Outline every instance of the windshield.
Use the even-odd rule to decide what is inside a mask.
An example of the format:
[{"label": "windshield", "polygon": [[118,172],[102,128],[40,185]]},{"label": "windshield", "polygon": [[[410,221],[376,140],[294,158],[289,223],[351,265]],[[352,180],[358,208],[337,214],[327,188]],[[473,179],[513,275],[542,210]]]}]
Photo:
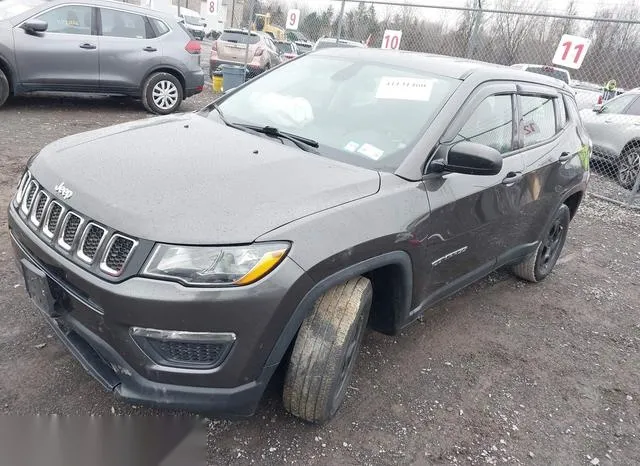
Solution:
[{"label": "windshield", "polygon": [[568,84],[569,84],[569,77],[566,71],[551,67],[537,67],[529,66],[526,70],[534,73],[549,76],[560,80]]},{"label": "windshield", "polygon": [[187,24],[194,25],[201,25],[200,18],[192,16],[183,16],[184,19]]},{"label": "windshield", "polygon": [[35,7],[44,3],[44,0],[0,0],[0,20],[8,19],[23,13]]},{"label": "windshield", "polygon": [[[354,59],[321,56],[310,54],[266,74],[217,102],[227,122],[275,127],[281,131],[312,139],[319,143],[318,153],[323,156],[364,167],[392,171],[398,167],[457,86],[460,81],[382,62],[371,62]],[[209,118],[220,122],[219,113],[210,108]]]}]

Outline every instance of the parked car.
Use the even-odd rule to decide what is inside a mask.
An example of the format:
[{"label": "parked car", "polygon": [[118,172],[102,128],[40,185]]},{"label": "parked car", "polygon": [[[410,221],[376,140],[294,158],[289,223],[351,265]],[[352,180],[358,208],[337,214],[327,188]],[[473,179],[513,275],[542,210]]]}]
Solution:
[{"label": "parked car", "polygon": [[247,62],[248,76],[253,77],[281,63],[280,53],[270,36],[266,33],[253,31],[249,33],[245,30],[239,29],[225,29],[216,41],[212,44],[210,60],[210,71],[211,75],[221,64],[244,66],[245,58]]},{"label": "parked car", "polygon": [[312,42],[311,44],[306,42],[296,41],[295,43],[300,54],[304,54],[312,51],[313,49],[314,44]]},{"label": "parked car", "polygon": [[314,50],[326,48],[364,48],[367,46],[359,42],[350,40],[333,38],[328,37],[325,37],[318,39],[314,46]]},{"label": "parked car", "polygon": [[297,57],[300,54],[298,48],[295,43],[288,41],[274,41],[277,48],[282,55],[282,60],[287,61]]},{"label": "parked car", "polygon": [[590,145],[570,89],[559,80],[494,65],[418,53],[330,48],[302,56],[228,92],[201,111],[122,124],[71,136],[50,144],[30,159],[8,210],[9,235],[30,297],[61,340],[103,386],[125,400],[187,409],[248,415],[253,413],[277,366],[286,370],[283,397],[285,409],[307,421],[324,422],[336,413],[349,387],[365,327],[395,335],[437,303],[501,266],[512,266],[516,275],[534,283],[550,277],[588,184]]},{"label": "parked car", "polygon": [[0,106],[11,96],[37,91],[57,91],[127,95],[141,98],[146,109],[157,114],[167,114],[176,111],[184,99],[203,91],[204,76],[200,63],[201,48],[177,22],[174,18],[149,9],[108,1],[93,0],[72,2],[64,0],[43,3],[17,14],[6,14],[11,3],[0,2]]},{"label": "parked car", "polygon": [[565,69],[557,67],[547,65],[525,64],[515,64],[510,67],[534,73],[540,74],[552,77],[561,80],[567,84],[571,84],[571,77],[569,72]]},{"label": "parked car", "polygon": [[286,30],[286,39],[294,43],[306,51],[310,51],[313,47],[314,43],[309,40],[304,34],[299,31],[295,30]]},{"label": "parked car", "polygon": [[640,90],[631,90],[602,104],[597,104],[591,109],[585,109],[580,112],[588,133],[593,142],[593,159],[612,163],[616,170],[616,179],[621,186],[627,189],[631,189],[640,174]]}]

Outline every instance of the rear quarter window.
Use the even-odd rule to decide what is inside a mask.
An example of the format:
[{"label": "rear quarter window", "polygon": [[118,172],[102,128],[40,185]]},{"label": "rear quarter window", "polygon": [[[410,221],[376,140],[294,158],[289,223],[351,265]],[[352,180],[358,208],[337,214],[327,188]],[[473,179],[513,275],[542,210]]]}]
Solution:
[{"label": "rear quarter window", "polygon": [[170,28],[162,21],[158,19],[154,18],[148,18],[151,23],[155,32],[156,37],[159,37],[169,32]]}]

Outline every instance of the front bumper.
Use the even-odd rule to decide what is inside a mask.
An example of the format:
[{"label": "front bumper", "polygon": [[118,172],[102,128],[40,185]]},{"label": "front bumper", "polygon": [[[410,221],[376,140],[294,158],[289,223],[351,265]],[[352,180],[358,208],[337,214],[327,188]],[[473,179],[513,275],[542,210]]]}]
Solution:
[{"label": "front bumper", "polygon": [[[89,373],[106,388],[127,401],[199,411],[248,416],[253,413],[277,364],[266,365],[271,351],[297,305],[314,283],[293,260],[286,259],[269,276],[255,284],[235,289],[190,288],[171,282],[135,277],[119,283],[110,283],[79,267],[54,250],[10,207],[9,212],[10,235],[16,258],[20,264],[35,268],[56,290],[56,314],[44,316],[58,336]],[[197,332],[234,332],[238,337],[225,360],[213,370],[163,366],[153,361],[136,343],[129,334],[133,326]]]}]

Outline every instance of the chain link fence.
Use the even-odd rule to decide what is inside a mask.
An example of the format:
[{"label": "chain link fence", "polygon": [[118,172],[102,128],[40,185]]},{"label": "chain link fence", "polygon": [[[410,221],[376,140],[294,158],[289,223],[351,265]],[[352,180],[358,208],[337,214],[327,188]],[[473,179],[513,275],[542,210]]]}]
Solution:
[{"label": "chain link fence", "polygon": [[[290,2],[275,0],[227,0],[227,8],[232,10],[232,27],[247,27],[258,23],[264,28],[297,43],[300,52],[308,51],[313,43],[323,38],[338,38],[376,48],[380,47],[461,57],[510,66],[518,66],[529,71],[550,75],[568,82],[574,91],[578,108],[594,146],[590,192],[594,195],[625,206],[640,208],[640,65],[640,21],[637,15],[640,1],[636,0],[591,4],[568,0],[559,11],[556,3],[540,0],[467,0],[466,5],[447,7],[423,5],[406,2],[360,2],[355,0],[323,2]],[[565,33],[591,39],[580,69],[563,68],[551,63]],[[296,33],[287,30],[288,15],[292,8],[300,11]],[[544,108],[534,109],[543,118]],[[577,52],[568,45],[567,54]],[[544,130],[533,125],[534,130]]]}]

